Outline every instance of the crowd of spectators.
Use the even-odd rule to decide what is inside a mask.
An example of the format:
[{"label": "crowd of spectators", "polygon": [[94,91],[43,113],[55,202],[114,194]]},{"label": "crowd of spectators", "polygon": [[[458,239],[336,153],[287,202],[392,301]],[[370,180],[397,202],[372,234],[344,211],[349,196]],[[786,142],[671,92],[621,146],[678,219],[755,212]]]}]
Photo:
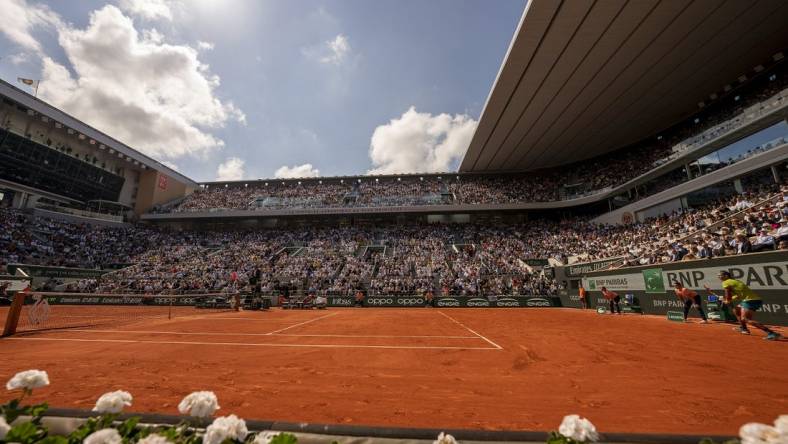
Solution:
[{"label": "crowd of spectators", "polygon": [[31,265],[42,265],[72,267],[97,268],[114,264],[128,264],[138,255],[159,244],[172,242],[167,232],[129,227],[117,228],[86,224],[74,224],[46,218],[36,217],[13,209],[2,209],[0,213],[0,268],[9,263],[23,263]]},{"label": "crowd of spectators", "polygon": [[674,214],[643,227],[654,232],[651,239],[645,239],[634,248],[629,249],[626,265],[641,265],[688,260],[703,259],[779,249],[783,250],[788,249],[788,186],[783,186],[779,193],[775,193],[771,186],[766,186],[755,192],[724,199],[707,206]]},{"label": "crowd of spectators", "polygon": [[539,267],[529,266],[526,259],[552,260],[553,265],[616,258],[624,265],[644,265],[788,248],[788,185],[746,183],[748,192],[721,198],[708,204],[625,225],[609,226],[592,224],[576,217],[558,221],[543,219],[514,224],[463,224],[387,225],[367,227],[319,227],[241,231],[174,232],[140,226],[116,228],[75,224],[36,217],[16,210],[0,209],[0,264],[17,263],[95,268],[115,264],[134,264],[101,276],[62,284],[47,282],[47,289],[65,291],[166,294],[193,292],[209,293],[256,286],[259,291],[274,292],[284,287],[305,291],[350,295],[360,290],[373,294],[409,294],[431,292],[436,295],[554,294],[559,288]]}]

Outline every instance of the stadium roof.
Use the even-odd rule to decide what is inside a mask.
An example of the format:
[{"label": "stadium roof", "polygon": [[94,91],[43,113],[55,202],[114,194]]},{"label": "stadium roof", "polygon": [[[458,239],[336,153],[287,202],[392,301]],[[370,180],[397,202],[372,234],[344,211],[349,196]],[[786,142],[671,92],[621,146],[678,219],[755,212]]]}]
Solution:
[{"label": "stadium roof", "polygon": [[487,101],[475,134],[460,167],[462,172],[524,171],[557,166],[597,156],[655,135],[695,113],[702,102],[707,103],[763,69],[762,64],[777,60],[788,45],[788,2],[777,0],[644,0],[638,1],[530,0]]},{"label": "stadium roof", "polygon": [[7,82],[0,80],[0,96],[5,97],[25,107],[51,119],[73,130],[91,140],[95,140],[97,148],[102,145],[115,151],[131,164],[132,168],[141,169],[149,168],[165,174],[188,186],[196,187],[198,183],[176,171],[100,131],[42,100],[37,98]]}]

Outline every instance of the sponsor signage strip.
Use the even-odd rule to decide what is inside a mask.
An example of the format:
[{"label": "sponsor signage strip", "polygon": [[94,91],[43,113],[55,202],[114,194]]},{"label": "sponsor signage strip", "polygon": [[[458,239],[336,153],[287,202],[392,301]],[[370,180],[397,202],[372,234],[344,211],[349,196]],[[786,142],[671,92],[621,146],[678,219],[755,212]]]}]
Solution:
[{"label": "sponsor signage strip", "polygon": [[[432,306],[442,308],[485,308],[526,307],[546,307],[561,306],[552,297],[532,296],[528,297],[512,296],[499,296],[490,298],[478,297],[464,297],[437,297],[432,301]],[[373,296],[365,298],[363,305],[369,307],[424,307],[430,305],[424,296],[412,296]],[[355,302],[354,296],[333,296],[328,298],[328,305],[336,307],[353,306]]]},{"label": "sponsor signage strip", "polygon": [[99,277],[108,272],[108,270],[87,269],[64,267],[55,267],[19,264],[8,264],[7,268],[10,274],[15,274],[16,269],[22,269],[29,277],[44,278],[92,278]]}]

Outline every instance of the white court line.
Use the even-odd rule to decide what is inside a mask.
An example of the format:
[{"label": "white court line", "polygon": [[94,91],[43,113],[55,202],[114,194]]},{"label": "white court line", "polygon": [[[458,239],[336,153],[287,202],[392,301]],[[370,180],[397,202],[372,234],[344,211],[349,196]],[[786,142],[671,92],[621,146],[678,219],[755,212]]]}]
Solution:
[{"label": "white court line", "polygon": [[429,335],[352,335],[330,334],[275,334],[272,336],[295,337],[325,337],[348,338],[426,338],[449,339],[478,339],[478,336],[451,336]]},{"label": "white court line", "polygon": [[284,331],[300,326],[304,325],[323,319],[339,314],[339,312],[335,312],[330,314],[316,318],[311,319],[297,324],[267,333],[268,335],[272,335]]},{"label": "white court line", "polygon": [[195,320],[231,320],[252,321],[271,322],[271,319],[252,318],[246,317],[215,317],[208,315],[195,315],[193,316],[180,316],[173,318],[174,321]]},{"label": "white court line", "polygon": [[120,340],[100,339],[59,338],[8,337],[3,340],[34,341],[51,341],[74,342],[117,343],[161,344],[174,345],[209,345],[232,346],[265,347],[286,347],[309,348],[343,348],[380,349],[414,349],[453,350],[498,350],[501,348],[483,347],[464,347],[442,346],[397,346],[375,345],[345,345],[323,344],[287,344],[265,343],[218,342],[175,341]]},{"label": "white court line", "polygon": [[503,348],[494,342],[473,330],[441,311],[438,311],[440,314],[469,331],[473,334],[487,342],[495,347],[499,350],[502,350]]},{"label": "white court line", "polygon": [[327,334],[293,334],[259,333],[240,333],[218,332],[189,332],[167,331],[127,330],[113,330],[81,329],[68,328],[63,330],[65,332],[103,333],[123,333],[165,335],[163,334],[178,335],[187,335],[191,336],[195,335],[210,336],[269,336],[292,337],[322,337],[345,338],[425,338],[450,339],[478,339],[478,336],[444,336],[422,335],[349,335]]}]

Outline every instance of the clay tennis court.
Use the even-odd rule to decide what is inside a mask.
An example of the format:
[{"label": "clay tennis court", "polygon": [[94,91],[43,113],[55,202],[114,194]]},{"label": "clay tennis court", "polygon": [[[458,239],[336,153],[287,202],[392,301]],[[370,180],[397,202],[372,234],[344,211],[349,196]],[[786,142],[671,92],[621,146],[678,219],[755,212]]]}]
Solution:
[{"label": "clay tennis court", "polygon": [[[749,338],[732,332],[730,324],[675,324],[660,317],[599,315],[594,312],[568,309],[368,309],[203,313],[178,317],[22,334],[0,340],[0,377],[6,378],[21,370],[36,368],[48,370],[53,385],[37,391],[34,398],[61,407],[90,409],[99,394],[121,388],[134,394],[132,411],[176,414],[179,399],[193,390],[215,390],[224,414],[234,413],[249,419],[384,426],[532,430],[555,430],[564,414],[577,413],[590,418],[602,432],[709,434],[735,434],[741,424],[751,421],[769,422],[788,409],[788,343],[762,341],[755,331]],[[3,391],[3,402],[12,396]]]}]

